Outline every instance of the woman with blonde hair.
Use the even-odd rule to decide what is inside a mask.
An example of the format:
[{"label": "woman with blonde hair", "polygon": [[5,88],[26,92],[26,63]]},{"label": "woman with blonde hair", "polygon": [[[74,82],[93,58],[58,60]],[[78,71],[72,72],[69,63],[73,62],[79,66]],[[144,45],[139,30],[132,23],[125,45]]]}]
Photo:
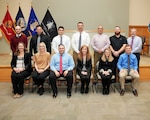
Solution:
[{"label": "woman with blonde hair", "polygon": [[31,62],[31,57],[30,53],[28,53],[24,43],[23,42],[19,42],[15,53],[13,54],[11,62],[12,72],[11,77],[13,88],[14,95],[13,98],[16,99],[14,98],[19,98],[23,96],[24,89],[23,84],[24,86],[24,79],[30,75],[32,71]]},{"label": "woman with blonde hair", "polygon": [[38,53],[36,53],[33,57],[34,64],[35,68],[35,70],[32,74],[33,82],[34,80],[35,84],[37,84],[39,89],[38,90],[39,95],[43,95],[44,91],[43,84],[45,79],[49,74],[49,67],[50,55],[47,51],[46,46],[44,42],[41,42],[38,47]]},{"label": "woman with blonde hair", "polygon": [[[80,48],[80,53],[78,54],[77,61],[77,66],[76,71],[79,76],[80,76],[81,82],[81,89],[80,93],[82,94],[84,93],[88,93],[89,91],[89,86],[91,73],[92,67],[92,60],[89,50],[88,46],[84,45]],[[85,86],[86,84],[86,88]]]},{"label": "woman with blonde hair", "polygon": [[109,94],[109,89],[111,82],[111,78],[114,73],[115,68],[115,64],[114,59],[112,56],[112,54],[109,48],[106,48],[103,53],[102,57],[100,57],[99,62],[99,73],[102,79],[103,91],[104,96],[105,94]]}]

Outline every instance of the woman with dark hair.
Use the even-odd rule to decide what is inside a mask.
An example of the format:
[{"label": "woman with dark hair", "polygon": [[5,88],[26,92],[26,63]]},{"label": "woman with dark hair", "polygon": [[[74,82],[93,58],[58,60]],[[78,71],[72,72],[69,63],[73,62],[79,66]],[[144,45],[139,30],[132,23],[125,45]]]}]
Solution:
[{"label": "woman with dark hair", "polygon": [[104,96],[105,94],[109,94],[109,89],[111,81],[112,75],[114,74],[115,66],[114,57],[113,59],[112,54],[109,48],[106,48],[103,53],[102,57],[100,57],[99,64],[99,73],[102,79],[103,91]]},{"label": "woman with dark hair", "polygon": [[[92,67],[92,59],[90,54],[89,49],[86,45],[83,45],[80,49],[80,53],[78,54],[77,61],[77,67],[76,71],[79,76],[80,76],[81,82],[81,88],[80,92],[81,94],[86,93],[90,92],[89,91],[89,86],[91,73]],[[85,86],[86,84],[86,88]]]},{"label": "woman with dark hair", "polygon": [[27,54],[27,50],[24,43],[22,42],[18,43],[18,45],[16,51],[13,56],[11,62],[11,66],[13,70],[11,76],[12,83],[13,87],[14,94],[13,98],[16,99],[14,98],[19,98],[23,96],[23,92],[24,90],[23,86],[24,82],[24,79],[30,75],[32,71],[31,62],[31,56],[28,52]]},{"label": "woman with dark hair", "polygon": [[33,57],[34,64],[35,68],[35,71],[33,71],[32,76],[33,80],[35,83],[36,84],[37,84],[39,89],[38,90],[39,95],[43,95],[44,91],[43,84],[45,79],[49,74],[50,73],[49,68],[50,64],[49,66],[50,56],[50,55],[47,51],[46,46],[44,42],[41,42],[40,44],[39,42],[38,51]]}]

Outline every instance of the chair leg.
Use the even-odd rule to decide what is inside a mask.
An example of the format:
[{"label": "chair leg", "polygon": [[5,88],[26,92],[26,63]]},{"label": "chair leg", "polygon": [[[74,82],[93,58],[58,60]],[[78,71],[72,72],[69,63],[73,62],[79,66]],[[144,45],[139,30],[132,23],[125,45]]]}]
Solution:
[{"label": "chair leg", "polygon": [[77,84],[79,83],[75,82],[75,94],[77,91]]}]

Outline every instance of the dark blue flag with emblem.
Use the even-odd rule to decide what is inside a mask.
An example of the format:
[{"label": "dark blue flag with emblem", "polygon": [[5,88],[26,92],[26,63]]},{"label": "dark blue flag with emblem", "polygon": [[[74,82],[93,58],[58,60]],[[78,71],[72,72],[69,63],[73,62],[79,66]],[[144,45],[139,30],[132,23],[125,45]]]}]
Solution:
[{"label": "dark blue flag with emblem", "polygon": [[16,26],[20,26],[22,31],[26,36],[30,36],[30,35],[27,29],[27,25],[23,14],[20,6],[19,5],[19,9],[15,19],[15,24]]},{"label": "dark blue flag with emblem", "polygon": [[57,30],[57,26],[48,8],[47,11],[42,21],[41,25],[43,29],[45,34],[49,36],[51,41],[52,41],[53,38],[58,35]]},{"label": "dark blue flag with emblem", "polygon": [[39,22],[33,9],[33,7],[31,7],[30,16],[29,16],[27,28],[30,34],[30,35],[34,36],[36,33],[36,26],[39,25]]}]

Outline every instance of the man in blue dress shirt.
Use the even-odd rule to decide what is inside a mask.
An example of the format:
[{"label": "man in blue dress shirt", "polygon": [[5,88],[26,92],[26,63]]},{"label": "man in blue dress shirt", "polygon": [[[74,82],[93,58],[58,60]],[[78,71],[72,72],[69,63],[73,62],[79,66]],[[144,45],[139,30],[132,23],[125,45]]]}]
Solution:
[{"label": "man in blue dress shirt", "polygon": [[74,64],[73,58],[70,54],[66,53],[65,52],[65,46],[62,44],[61,43],[58,47],[58,49],[59,53],[54,54],[51,59],[50,64],[50,70],[51,68],[50,74],[50,78],[49,76],[50,83],[52,87],[53,93],[53,98],[56,98],[58,93],[57,87],[56,84],[56,79],[60,77],[65,77],[67,82],[67,96],[68,98],[71,97],[71,92],[73,80],[73,70],[75,65]]},{"label": "man in blue dress shirt", "polygon": [[133,77],[132,86],[133,90],[133,94],[136,96],[138,96],[137,89],[139,79],[139,75],[137,70],[138,68],[138,63],[137,59],[135,55],[131,53],[132,50],[130,45],[126,45],[125,49],[125,53],[124,53],[120,56],[118,61],[117,66],[120,72],[119,73],[120,81],[119,79],[121,86],[121,90],[120,95],[123,96],[125,92],[125,88],[124,86],[125,82],[125,78],[128,74],[129,75]]}]

